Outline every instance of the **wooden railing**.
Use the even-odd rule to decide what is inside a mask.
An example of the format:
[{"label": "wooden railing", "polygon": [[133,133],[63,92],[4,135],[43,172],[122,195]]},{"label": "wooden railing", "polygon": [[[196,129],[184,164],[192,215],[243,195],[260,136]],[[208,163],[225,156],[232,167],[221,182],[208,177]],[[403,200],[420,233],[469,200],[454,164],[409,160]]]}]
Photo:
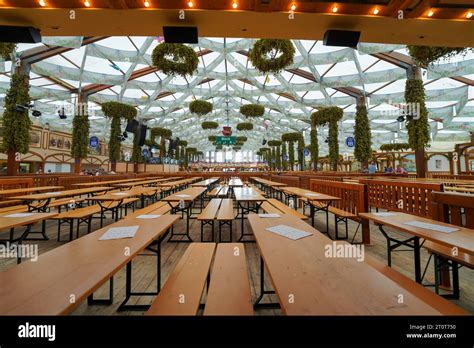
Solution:
[{"label": "wooden railing", "polygon": [[474,199],[471,195],[459,193],[438,192],[434,192],[431,194],[432,214],[433,212],[432,218],[436,220],[456,225],[474,229]]},{"label": "wooden railing", "polygon": [[91,182],[96,182],[100,183],[100,181],[120,180],[125,179],[133,178],[136,176],[133,174],[114,174],[110,175],[88,176],[82,176],[78,175],[74,176],[60,177],[58,182],[59,186],[63,186],[66,190],[69,189],[76,189],[75,184]]},{"label": "wooden railing", "polygon": [[388,210],[399,211],[419,216],[428,217],[432,217],[431,208],[431,193],[442,191],[442,183],[426,183],[406,181],[379,180],[373,179],[369,180],[360,178],[359,182],[367,185],[368,199],[369,207],[374,208],[380,208]]},{"label": "wooden railing", "polygon": [[281,175],[277,175],[273,174],[274,175],[270,175],[270,179],[269,180],[282,183],[293,187],[301,187],[300,181],[300,177],[296,176]]},{"label": "wooden railing", "polygon": [[474,180],[474,175],[461,175],[443,174],[433,174],[432,177],[434,178],[441,179],[460,180]]}]

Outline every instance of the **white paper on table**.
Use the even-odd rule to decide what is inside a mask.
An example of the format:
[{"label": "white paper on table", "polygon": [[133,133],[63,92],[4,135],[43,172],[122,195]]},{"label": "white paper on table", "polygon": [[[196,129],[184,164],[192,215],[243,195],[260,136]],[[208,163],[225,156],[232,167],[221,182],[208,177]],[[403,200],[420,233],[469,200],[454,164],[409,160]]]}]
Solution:
[{"label": "white paper on table", "polygon": [[261,218],[279,218],[280,216],[281,215],[274,213],[270,213],[272,214],[259,214],[257,215]]},{"label": "white paper on table", "polygon": [[15,214],[6,215],[2,217],[14,218],[18,218],[31,216],[34,214],[32,213],[13,213]]},{"label": "white paper on table", "polygon": [[119,196],[127,195],[128,194],[123,192],[119,192],[117,193],[112,193],[112,195]]},{"label": "white paper on table", "polygon": [[371,213],[374,215],[378,217],[387,217],[400,215],[398,213],[386,212],[380,212],[378,213]]},{"label": "white paper on table", "polygon": [[57,195],[61,193],[62,192],[46,192],[45,195]]},{"label": "white paper on table", "polygon": [[320,194],[312,193],[308,193],[304,195],[312,197],[319,196],[320,196]]},{"label": "white paper on table", "polygon": [[410,222],[406,222],[403,224],[409,225],[415,227],[423,228],[445,233],[450,233],[460,230],[457,228],[449,227],[441,225],[433,224],[417,221],[408,221]]},{"label": "white paper on table", "polygon": [[155,219],[160,217],[162,215],[153,214],[150,214],[146,215],[140,215],[135,218],[142,219]]},{"label": "white paper on table", "polygon": [[174,196],[178,197],[183,198],[191,197],[191,195],[185,194],[177,194]]},{"label": "white paper on table", "polygon": [[285,225],[278,225],[271,227],[265,229],[268,231],[283,236],[290,239],[295,240],[303,238],[312,235],[312,233],[304,231]]},{"label": "white paper on table", "polygon": [[132,238],[134,237],[139,227],[140,226],[127,226],[125,227],[114,227],[107,230],[99,239],[100,240],[111,240],[115,239]]}]

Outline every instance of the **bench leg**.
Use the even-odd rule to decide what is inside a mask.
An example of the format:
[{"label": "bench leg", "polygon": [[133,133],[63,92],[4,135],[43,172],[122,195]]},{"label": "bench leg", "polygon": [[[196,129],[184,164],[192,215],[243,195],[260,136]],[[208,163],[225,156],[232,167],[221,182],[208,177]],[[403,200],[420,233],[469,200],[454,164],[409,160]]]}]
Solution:
[{"label": "bench leg", "polygon": [[113,288],[114,284],[113,279],[113,275],[109,280],[109,298],[107,299],[94,299],[93,294],[89,295],[87,299],[87,304],[90,305],[111,305],[113,302]]},{"label": "bench leg", "polygon": [[275,302],[264,303],[260,303],[263,298],[264,295],[272,294],[276,294],[274,290],[267,290],[266,291],[264,282],[265,278],[264,268],[265,268],[264,262],[262,257],[260,255],[260,293],[253,305],[254,309],[267,308],[280,308],[280,307],[279,303]]}]

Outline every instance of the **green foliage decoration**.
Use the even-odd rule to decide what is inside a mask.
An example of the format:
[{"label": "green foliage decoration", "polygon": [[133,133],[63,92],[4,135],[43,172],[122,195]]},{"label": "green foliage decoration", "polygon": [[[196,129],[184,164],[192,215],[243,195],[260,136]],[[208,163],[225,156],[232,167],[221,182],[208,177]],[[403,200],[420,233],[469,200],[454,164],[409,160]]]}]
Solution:
[{"label": "green foliage decoration", "polygon": [[195,100],[191,102],[190,101],[189,108],[190,112],[201,116],[208,114],[213,111],[213,104],[209,102],[201,100]]},{"label": "green foliage decoration", "polygon": [[246,136],[237,136],[236,139],[237,142],[246,142],[248,140]]},{"label": "green foliage decoration", "polygon": [[293,64],[295,49],[291,41],[292,40],[280,39],[258,39],[255,43],[250,52],[249,59],[255,67],[258,70],[263,73],[278,73]]},{"label": "green foliage decoration", "polygon": [[402,151],[407,150],[411,148],[409,144],[407,143],[395,143],[391,144],[384,144],[380,146],[380,150],[383,151]]},{"label": "green foliage decoration", "polygon": [[430,143],[430,130],[428,122],[428,111],[425,104],[425,93],[423,83],[423,81],[419,79],[407,79],[405,90],[405,99],[407,104],[419,106],[419,111],[420,115],[408,121],[406,126],[408,133],[408,143],[413,150],[422,150]]},{"label": "green foliage decoration", "polygon": [[0,42],[0,57],[7,61],[11,59],[11,55],[15,49],[17,44],[13,43]]},{"label": "green foliage decoration", "polygon": [[245,104],[247,105],[242,105],[240,108],[240,113],[245,116],[248,117],[260,117],[264,115],[265,110],[264,106],[256,104]]},{"label": "green foliage decoration", "polygon": [[237,126],[237,130],[240,131],[249,131],[253,129],[253,124],[249,122],[244,122],[242,123],[238,123]]},{"label": "green foliage decoration", "polygon": [[304,138],[302,134],[300,134],[300,136],[298,139],[298,145],[297,149],[298,157],[298,161],[300,166],[300,170],[304,170],[304,149],[305,147]]},{"label": "green foliage decoration", "polygon": [[217,138],[216,136],[210,135],[212,136],[208,136],[208,140],[211,142],[215,142]]},{"label": "green foliage decoration", "polygon": [[310,138],[310,143],[309,148],[311,157],[311,161],[313,169],[317,170],[318,166],[319,148],[318,140],[317,135],[317,129],[315,125],[311,125]]},{"label": "green foliage decoration", "polygon": [[368,161],[372,156],[371,141],[371,134],[370,121],[369,121],[367,109],[365,104],[361,104],[356,106],[356,110],[354,132],[355,143],[354,156],[359,163],[364,163]]},{"label": "green foliage decoration", "polygon": [[90,128],[89,119],[88,115],[76,111],[76,114],[73,119],[72,130],[72,135],[71,156],[76,159],[78,158],[83,159],[87,157],[89,150],[89,132]]},{"label": "green foliage decoration", "polygon": [[469,51],[474,49],[474,48],[470,47],[443,47],[425,46],[407,45],[408,52],[418,66],[425,68],[429,67],[433,63],[443,58],[448,59],[453,56],[459,54],[465,54]]},{"label": "green foliage decoration", "polygon": [[285,158],[287,155],[287,151],[286,142],[282,142],[282,151],[281,155],[282,161],[282,168],[283,170],[287,170],[288,168],[288,162]]},{"label": "green foliage decoration", "polygon": [[155,47],[152,53],[152,63],[166,75],[174,76],[178,75],[184,77],[193,75],[193,74],[197,69],[199,61],[197,54],[192,48],[183,44],[173,43],[162,43]]},{"label": "green foliage decoration", "polygon": [[201,125],[203,130],[210,129],[217,129],[219,125],[217,122],[211,121],[203,121]]}]

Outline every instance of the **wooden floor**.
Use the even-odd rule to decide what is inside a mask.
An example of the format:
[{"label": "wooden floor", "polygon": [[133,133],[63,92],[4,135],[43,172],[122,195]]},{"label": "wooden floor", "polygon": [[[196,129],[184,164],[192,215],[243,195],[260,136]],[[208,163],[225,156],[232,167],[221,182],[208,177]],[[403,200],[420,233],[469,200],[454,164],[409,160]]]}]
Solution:
[{"label": "wooden floor", "polygon": [[[124,298],[125,290],[125,269],[121,269],[114,277],[114,304],[109,306],[88,306],[85,302],[80,304],[72,315],[142,315],[144,312],[125,312],[117,313],[117,308]],[[144,256],[139,256],[133,260],[133,291],[156,291],[156,258],[151,254]],[[189,244],[183,243],[174,243],[162,242],[162,285],[164,283],[186,249]],[[460,268],[460,282],[461,296],[460,300],[450,300],[473,314],[474,312],[474,271],[466,268]],[[250,281],[253,299],[257,297],[260,285],[259,254],[255,243],[245,243]],[[413,251],[397,251],[392,254],[392,267],[413,279],[414,272]],[[365,247],[366,253],[386,263],[386,244],[385,240],[377,228],[371,225],[371,232],[372,244]],[[57,235],[57,221],[47,221],[47,234],[50,239],[49,241],[29,242],[24,243],[38,243],[39,254],[47,252],[65,243],[56,241]],[[191,235],[194,241],[200,241],[200,222],[194,219],[190,221]],[[16,265],[16,259],[0,259],[0,272]],[[140,297],[130,299],[129,304],[147,304],[151,302],[154,296]],[[93,294],[95,298],[103,298],[108,296],[108,282]],[[256,311],[256,315],[281,315],[280,310],[265,309]],[[325,216],[321,213],[316,220],[316,228],[325,231]],[[424,283],[433,283],[433,262],[430,263]],[[240,222],[233,224],[233,241],[236,241],[240,233]],[[429,255],[426,250],[422,250],[422,268],[426,265]],[[185,221],[180,219],[175,228],[176,232],[182,231],[185,225]],[[351,239],[357,226],[354,222],[350,222],[349,235]],[[64,225],[62,231],[62,239],[67,239],[69,235],[68,226]],[[92,231],[99,229],[99,219],[94,219]],[[334,222],[331,215],[330,222],[330,233],[333,237]],[[270,281],[266,279],[266,289],[272,288]],[[277,302],[276,295],[270,295],[271,300]],[[227,228],[222,238],[228,238]],[[112,223],[113,219],[108,218],[105,223]],[[210,232],[205,232],[205,238],[209,238]],[[387,227],[387,231],[400,235],[392,230]],[[246,230],[250,226],[245,222]],[[86,233],[84,225],[82,235]],[[2,239],[6,234],[2,232]],[[205,231],[209,231],[208,225]]]}]

